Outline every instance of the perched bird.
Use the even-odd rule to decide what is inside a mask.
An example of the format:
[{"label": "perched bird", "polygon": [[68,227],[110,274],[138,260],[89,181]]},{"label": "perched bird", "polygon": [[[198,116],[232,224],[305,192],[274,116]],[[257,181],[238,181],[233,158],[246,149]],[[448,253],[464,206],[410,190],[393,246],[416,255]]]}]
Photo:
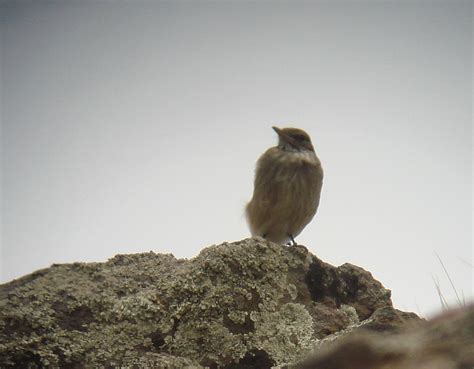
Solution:
[{"label": "perched bird", "polygon": [[290,243],[296,246],[295,238],[312,219],[318,208],[323,179],[323,170],[320,161],[315,152],[309,136],[305,131],[295,128],[282,128],[272,127],[278,135],[279,141],[277,146],[269,148],[258,160],[256,166],[253,197],[246,207],[246,216],[252,236],[260,236],[271,241],[282,244]]}]

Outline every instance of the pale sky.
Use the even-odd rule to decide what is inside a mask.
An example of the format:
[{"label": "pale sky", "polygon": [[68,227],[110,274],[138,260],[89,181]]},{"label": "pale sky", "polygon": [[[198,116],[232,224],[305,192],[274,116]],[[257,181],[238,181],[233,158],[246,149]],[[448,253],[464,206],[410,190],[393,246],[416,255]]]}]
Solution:
[{"label": "pale sky", "polygon": [[336,266],[349,261],[366,269],[391,290],[395,307],[427,315],[441,309],[433,278],[438,278],[442,291],[454,307],[456,298],[435,254],[441,257],[458,291],[468,298],[473,296],[471,97],[472,65],[471,2],[446,1],[364,2],[214,2],[102,1],[90,2],[6,1],[0,6],[1,26],[2,210],[1,283],[53,264],[81,261],[104,261],[118,253],[161,252],[188,259],[205,247],[250,236],[242,210],[251,196],[255,162],[264,151],[278,141],[271,125],[301,127],[310,134],[326,173],[321,201],[317,215],[296,240],[322,259]]}]

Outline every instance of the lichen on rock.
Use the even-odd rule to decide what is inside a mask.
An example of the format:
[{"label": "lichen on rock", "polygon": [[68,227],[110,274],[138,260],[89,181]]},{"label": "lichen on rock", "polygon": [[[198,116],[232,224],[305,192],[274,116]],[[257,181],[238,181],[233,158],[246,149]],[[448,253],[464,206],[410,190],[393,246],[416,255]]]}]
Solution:
[{"label": "lichen on rock", "polygon": [[360,321],[371,318],[378,309],[393,309],[389,292],[366,271],[350,264],[335,267],[323,262],[302,246],[287,247],[256,238],[210,246],[191,260],[179,260],[168,254],[145,253],[132,255],[118,255],[104,263],[80,263],[56,265],[0,286],[0,368],[20,366],[35,368],[53,366],[64,368],[97,367],[222,368],[265,368],[299,360],[311,350],[317,342]]}]

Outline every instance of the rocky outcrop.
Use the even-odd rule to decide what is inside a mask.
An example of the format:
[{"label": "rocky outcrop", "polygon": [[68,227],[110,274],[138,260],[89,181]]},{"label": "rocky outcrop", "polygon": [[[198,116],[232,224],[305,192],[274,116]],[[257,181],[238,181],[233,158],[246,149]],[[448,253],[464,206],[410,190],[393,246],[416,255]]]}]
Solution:
[{"label": "rocky outcrop", "polygon": [[0,368],[25,367],[31,368],[50,367],[73,368],[95,367],[150,368],[267,368],[299,362],[317,347],[322,347],[339,336],[355,330],[377,331],[384,330],[396,331],[407,321],[420,320],[415,314],[400,312],[392,308],[389,292],[364,269],[350,264],[335,267],[323,262],[302,246],[286,247],[257,238],[208,247],[192,260],[179,260],[170,255],[150,253],[116,256],[104,263],[80,263],[56,265],[0,286]]},{"label": "rocky outcrop", "polygon": [[360,330],[341,339],[321,350],[317,350],[314,356],[299,363],[286,368],[291,369],[430,369],[472,369],[474,365],[474,306],[469,306],[446,313],[428,322],[420,322],[414,326],[406,327],[400,331],[383,334]]}]

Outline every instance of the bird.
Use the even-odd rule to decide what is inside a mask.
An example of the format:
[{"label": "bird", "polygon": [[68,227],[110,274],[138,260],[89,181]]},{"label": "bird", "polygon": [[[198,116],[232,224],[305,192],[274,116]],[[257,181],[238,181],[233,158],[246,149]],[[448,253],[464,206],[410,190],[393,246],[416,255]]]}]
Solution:
[{"label": "bird", "polygon": [[252,236],[259,236],[278,244],[297,245],[295,239],[315,215],[319,205],[324,173],[320,160],[316,154],[309,135],[304,130],[297,128],[280,128],[273,126],[273,130],[278,134],[278,145],[270,148],[263,153],[257,161],[255,172],[253,196],[246,206],[245,210],[247,222]]}]

